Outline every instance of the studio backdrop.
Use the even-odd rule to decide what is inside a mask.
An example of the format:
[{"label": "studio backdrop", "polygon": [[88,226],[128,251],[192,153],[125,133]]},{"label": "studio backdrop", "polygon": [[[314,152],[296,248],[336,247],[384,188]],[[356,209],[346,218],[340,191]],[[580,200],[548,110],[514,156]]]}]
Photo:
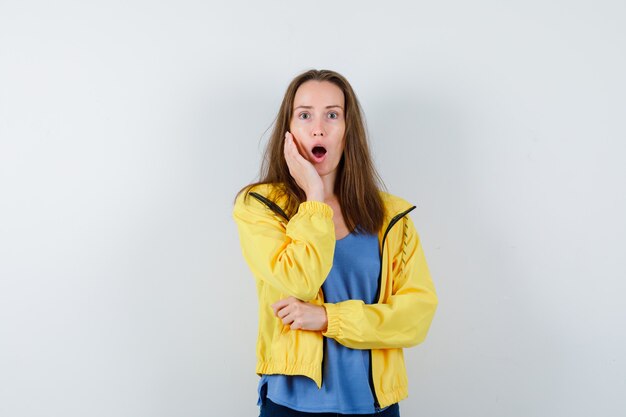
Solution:
[{"label": "studio backdrop", "polygon": [[257,178],[262,153],[287,84],[294,76],[310,68],[337,70],[351,82],[364,109],[374,161],[389,191],[418,206],[411,212],[439,298],[439,306],[426,341],[405,351],[410,397],[399,404],[403,416],[475,417],[618,416],[626,409],[625,263],[626,107],[626,5],[621,1],[321,1],[24,1],[0,0],[0,416],[143,417],[257,416],[255,363],[257,304],[254,280],[242,256],[231,211],[236,191]]}]

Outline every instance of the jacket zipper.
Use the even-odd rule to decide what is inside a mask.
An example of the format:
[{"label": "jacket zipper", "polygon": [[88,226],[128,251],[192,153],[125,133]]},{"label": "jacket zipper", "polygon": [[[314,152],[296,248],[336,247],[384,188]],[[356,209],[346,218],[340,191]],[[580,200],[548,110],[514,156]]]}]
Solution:
[{"label": "jacket zipper", "polygon": [[[378,284],[375,299],[376,303],[380,303],[381,293],[382,273],[384,246],[387,234],[396,223],[411,211],[417,207],[413,206],[410,208],[394,216],[387,227],[383,236],[380,254],[380,264],[378,278]],[[372,356],[372,352],[369,348],[369,382],[374,402],[375,411],[377,412],[381,409],[375,389],[373,381]]]},{"label": "jacket zipper", "polygon": [[[392,218],[386,229],[382,239],[381,250],[379,255],[380,261],[377,289],[375,298],[376,303],[380,303],[380,295],[382,279],[382,270],[384,246],[387,235],[393,226],[401,219],[414,209],[417,207],[413,206],[405,211],[398,214]],[[261,195],[255,192],[250,192],[248,193],[289,222],[290,219],[282,209],[282,208],[272,201]],[[369,383],[374,400],[374,406],[377,413],[381,408],[378,400],[373,381],[372,358],[372,353],[370,348],[369,351]],[[323,354],[321,366],[321,384],[323,384],[323,374],[324,364],[326,357],[326,345],[323,341]]]}]

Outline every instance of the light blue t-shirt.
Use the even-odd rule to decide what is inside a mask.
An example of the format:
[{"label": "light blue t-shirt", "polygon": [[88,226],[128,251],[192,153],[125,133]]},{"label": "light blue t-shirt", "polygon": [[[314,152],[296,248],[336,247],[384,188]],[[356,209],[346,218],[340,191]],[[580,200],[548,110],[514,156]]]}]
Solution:
[{"label": "light blue t-shirt", "polygon": [[[319,390],[313,380],[305,376],[269,375],[262,375],[258,388],[259,395],[258,406],[266,388],[266,396],[276,403],[297,410],[307,412],[326,412],[346,414],[368,414],[375,413],[374,399],[369,382],[370,367],[368,350],[350,349],[329,338],[324,338],[324,356],[322,386]],[[344,238],[336,241],[333,264],[332,268],[322,287],[326,302],[335,303],[351,299],[361,299],[367,304],[374,303],[378,285],[378,277],[380,266],[378,239],[377,235],[352,233]]]}]

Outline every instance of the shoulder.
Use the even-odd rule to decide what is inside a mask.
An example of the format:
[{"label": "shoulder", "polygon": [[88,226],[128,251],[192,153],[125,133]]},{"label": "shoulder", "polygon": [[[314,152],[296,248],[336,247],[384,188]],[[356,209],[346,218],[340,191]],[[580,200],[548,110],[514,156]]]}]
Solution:
[{"label": "shoulder", "polygon": [[393,216],[397,214],[405,211],[414,206],[403,198],[389,193],[381,190],[379,194],[383,202],[385,209],[389,216]]},{"label": "shoulder", "polygon": [[415,208],[415,205],[400,197],[381,191],[380,194],[385,206],[386,223],[389,224],[393,218],[399,215],[403,215],[404,221],[404,228],[398,229],[404,231],[405,238],[402,239],[402,235],[395,234],[396,238],[405,242],[407,238],[409,240],[416,236],[419,240],[419,235],[411,218],[410,215],[411,210]]},{"label": "shoulder", "polygon": [[259,217],[260,216],[264,218],[278,216],[283,219],[289,219],[285,213],[281,205],[283,198],[281,198],[281,187],[277,184],[255,184],[244,187],[237,195],[233,209],[233,215],[236,217],[246,218]]},{"label": "shoulder", "polygon": [[[277,185],[273,184],[253,184],[245,187],[241,190],[237,196],[235,201],[235,205],[249,204],[250,198],[250,194],[254,193],[255,194],[262,197],[268,197],[274,193],[278,189]],[[253,198],[252,200],[257,200]]]}]

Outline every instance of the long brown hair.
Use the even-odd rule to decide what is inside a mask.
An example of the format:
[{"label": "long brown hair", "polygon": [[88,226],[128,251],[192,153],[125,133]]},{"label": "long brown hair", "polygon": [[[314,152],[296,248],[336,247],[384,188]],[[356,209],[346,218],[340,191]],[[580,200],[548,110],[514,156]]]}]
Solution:
[{"label": "long brown hair", "polygon": [[265,196],[274,201],[285,198],[284,210],[290,218],[295,213],[300,203],[306,200],[306,195],[290,174],[284,155],[284,137],[289,128],[293,112],[294,99],[299,86],[310,80],[331,82],[342,90],[345,100],[345,148],[339,164],[334,193],[337,195],[347,229],[354,232],[377,233],[382,226],[384,215],[384,205],[378,190],[386,188],[374,166],[370,153],[364,119],[357,97],[347,79],[338,73],[330,70],[319,70],[311,69],[295,77],[288,86],[278,113],[276,117],[271,135],[265,151],[258,181],[243,187],[238,194],[246,189],[246,196],[253,186],[263,184],[277,185],[272,196]]}]

